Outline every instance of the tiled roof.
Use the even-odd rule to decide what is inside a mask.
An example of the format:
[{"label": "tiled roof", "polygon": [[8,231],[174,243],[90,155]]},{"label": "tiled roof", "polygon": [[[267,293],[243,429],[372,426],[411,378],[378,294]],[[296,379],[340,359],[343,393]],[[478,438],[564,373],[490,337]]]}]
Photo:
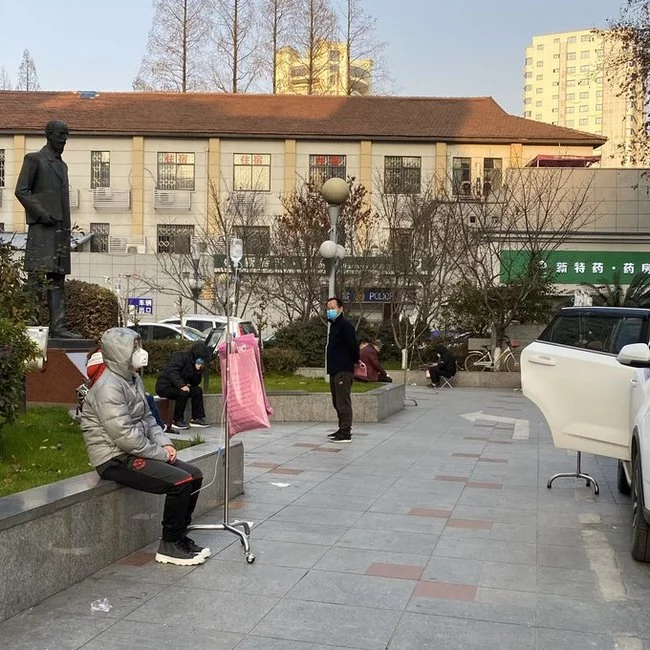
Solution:
[{"label": "tiled roof", "polygon": [[199,93],[98,93],[93,99],[85,99],[79,92],[46,92],[0,91],[0,133],[42,133],[44,125],[51,119],[61,119],[67,122],[72,133],[142,135],[210,136],[219,137],[235,136],[356,139],[494,143],[521,143],[600,146],[606,141],[604,137],[508,115],[491,97],[458,98],[309,96]]}]

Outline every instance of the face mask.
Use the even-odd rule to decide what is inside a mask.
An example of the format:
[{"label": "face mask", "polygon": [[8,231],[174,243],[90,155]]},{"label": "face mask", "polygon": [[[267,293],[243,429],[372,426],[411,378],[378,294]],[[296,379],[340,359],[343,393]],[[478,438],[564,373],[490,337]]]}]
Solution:
[{"label": "face mask", "polygon": [[329,321],[333,321],[337,318],[338,314],[338,313],[337,309],[327,309],[326,314],[327,318]]},{"label": "face mask", "polygon": [[138,370],[148,365],[148,352],[142,348],[137,348],[132,355],[131,363],[134,369]]}]

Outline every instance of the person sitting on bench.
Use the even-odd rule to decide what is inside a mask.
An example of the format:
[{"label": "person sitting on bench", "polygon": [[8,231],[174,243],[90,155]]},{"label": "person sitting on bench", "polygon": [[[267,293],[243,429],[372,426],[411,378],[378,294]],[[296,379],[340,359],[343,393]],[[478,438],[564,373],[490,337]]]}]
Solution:
[{"label": "person sitting on bench", "polygon": [[101,343],[104,369],[96,379],[85,398],[81,415],[81,428],[90,461],[101,478],[149,493],[166,495],[162,523],[162,538],[154,560],[158,562],[186,566],[202,564],[210,554],[210,550],[199,546],[186,535],[197,501],[203,478],[201,471],[196,467],[178,459],[172,442],[156,422],[147,404],[143,383],[138,371],[148,364],[148,354],[141,346],[140,335],[128,328],[111,328],[104,333]]},{"label": "person sitting on bench", "polygon": [[365,337],[360,340],[360,361],[366,365],[366,378],[356,378],[360,381],[373,382],[392,382],[392,378],[388,374],[382,366],[379,359],[379,353],[380,347],[378,343],[372,341]]},{"label": "person sitting on bench", "polygon": [[444,345],[437,345],[433,351],[436,356],[437,361],[428,368],[429,375],[432,387],[438,387],[441,378],[444,377],[448,379],[455,376],[457,368],[456,361],[454,357]]}]

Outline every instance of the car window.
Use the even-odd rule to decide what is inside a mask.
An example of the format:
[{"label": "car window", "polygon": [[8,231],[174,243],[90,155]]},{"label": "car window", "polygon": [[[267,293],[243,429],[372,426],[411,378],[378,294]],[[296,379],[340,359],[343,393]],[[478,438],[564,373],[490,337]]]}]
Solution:
[{"label": "car window", "polygon": [[543,332],[539,335],[539,340],[552,342],[573,347],[577,347],[580,339],[580,318],[578,314],[573,315],[563,315],[557,316]]},{"label": "car window", "polygon": [[616,355],[625,345],[647,341],[647,335],[643,319],[639,317],[624,317],[619,320],[618,325],[611,340],[611,343],[607,351]]},{"label": "car window", "polygon": [[211,329],[212,323],[209,321],[194,319],[186,319],[186,325],[194,328],[202,332],[206,332]]},{"label": "car window", "polygon": [[240,322],[239,325],[239,331],[240,335],[252,334],[256,335],[256,331],[254,325],[250,322]]},{"label": "car window", "polygon": [[172,318],[164,320],[166,323],[178,325],[180,324],[180,319],[178,318]]},{"label": "car window", "polygon": [[167,340],[180,339],[181,335],[173,329],[154,325],[155,326],[151,326],[153,340]]},{"label": "car window", "polygon": [[133,325],[128,328],[136,332],[140,335],[142,341],[146,341],[149,340],[150,331],[148,328],[137,325]]}]

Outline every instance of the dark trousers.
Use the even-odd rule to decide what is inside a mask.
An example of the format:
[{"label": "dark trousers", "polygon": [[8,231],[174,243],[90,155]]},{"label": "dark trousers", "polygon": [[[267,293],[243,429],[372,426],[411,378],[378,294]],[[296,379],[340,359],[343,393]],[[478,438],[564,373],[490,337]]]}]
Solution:
[{"label": "dark trousers", "polygon": [[440,367],[436,366],[432,366],[427,370],[429,370],[430,380],[433,385],[437,385],[439,382],[441,377],[451,378],[454,375],[443,371]]},{"label": "dark trousers", "polygon": [[183,537],[189,524],[198,499],[198,493],[204,477],[198,468],[177,459],[174,464],[123,454],[97,467],[97,471],[102,479],[111,480],[134,489],[155,494],[166,494],[162,523],[162,538],[166,541],[177,541]]},{"label": "dark trousers", "polygon": [[146,397],[150,410],[156,421],[159,426],[165,431],[167,425],[163,421],[161,416],[160,411],[156,403],[154,396],[147,393]]},{"label": "dark trousers", "polygon": [[351,388],[353,380],[353,372],[341,372],[334,375],[330,375],[330,388],[333,405],[336,411],[338,418],[339,431],[343,433],[350,433],[351,431],[353,413],[352,409],[351,392]]},{"label": "dark trousers", "polygon": [[188,399],[191,399],[191,419],[200,419],[205,417],[203,398],[203,392],[200,386],[191,385],[189,391],[184,391],[174,387],[168,387],[163,390],[157,390],[159,396],[175,400],[175,404],[173,417],[174,423],[183,420]]}]

